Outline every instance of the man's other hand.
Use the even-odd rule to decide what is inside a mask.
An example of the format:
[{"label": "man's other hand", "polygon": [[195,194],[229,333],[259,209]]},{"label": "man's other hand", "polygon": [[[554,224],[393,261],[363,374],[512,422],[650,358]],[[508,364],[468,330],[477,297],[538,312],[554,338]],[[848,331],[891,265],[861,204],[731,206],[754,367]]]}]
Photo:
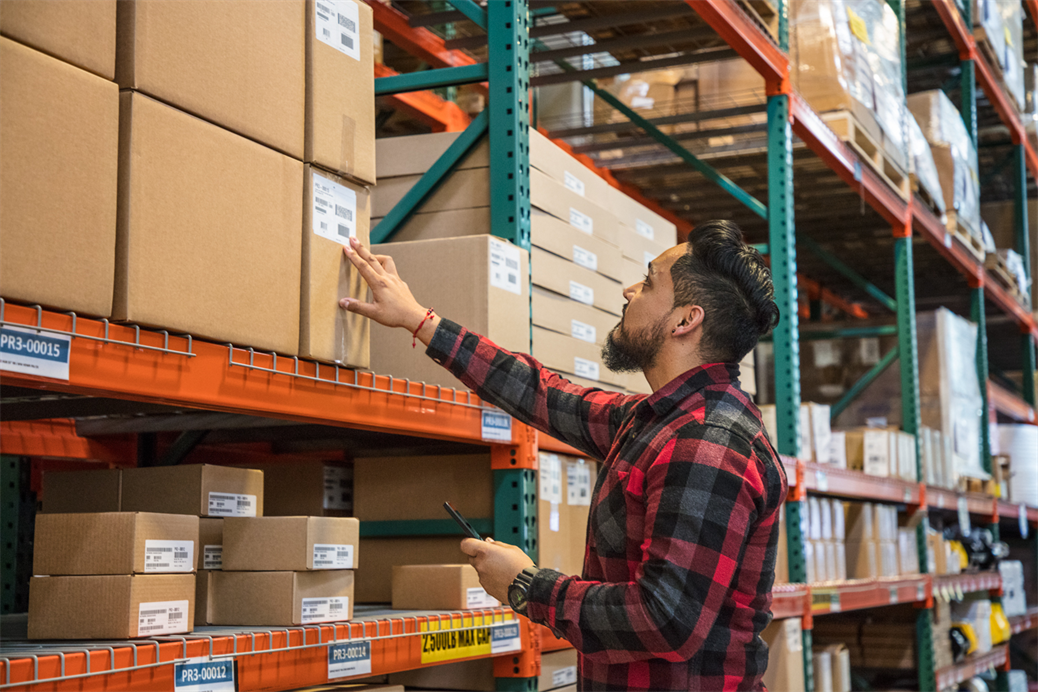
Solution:
[{"label": "man's other hand", "polygon": [[365,302],[349,297],[342,298],[339,303],[342,308],[369,318],[382,325],[389,327],[403,327],[414,333],[426,316],[427,311],[415,299],[406,283],[400,278],[392,257],[385,255],[374,255],[355,238],[351,238],[348,244],[343,246],[344,254],[356,268],[371,290],[372,302]]},{"label": "man's other hand", "polygon": [[519,548],[515,546],[496,542],[489,538],[483,541],[467,538],[461,542],[461,549],[469,558],[469,562],[478,572],[481,584],[488,594],[505,604],[508,604],[508,588],[522,569],[533,566],[534,562]]}]

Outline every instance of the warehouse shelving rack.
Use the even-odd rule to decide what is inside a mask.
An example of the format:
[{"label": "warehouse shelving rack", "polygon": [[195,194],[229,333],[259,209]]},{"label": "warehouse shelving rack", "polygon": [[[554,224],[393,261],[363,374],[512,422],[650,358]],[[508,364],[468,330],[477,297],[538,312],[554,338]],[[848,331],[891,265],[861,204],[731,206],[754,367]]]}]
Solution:
[{"label": "warehouse shelving rack", "polygon": [[[889,226],[894,237],[899,351],[911,367],[902,369],[907,432],[918,429],[918,391],[914,327],[913,234],[918,234],[967,281],[980,320],[988,299],[1020,327],[1025,377],[1024,400],[991,384],[988,403],[1001,415],[1025,422],[1035,422],[1033,389],[1035,318],[992,281],[983,267],[918,199],[904,200],[849,149],[790,87],[785,3],[779,3],[779,40],[777,44],[731,0],[696,0],[686,5],[727,47],[761,73],[767,88],[767,242],[783,317],[775,336],[780,433],[777,442],[790,479],[789,528],[792,583],[774,589],[775,616],[804,618],[806,671],[810,690],[811,618],[828,612],[908,602],[920,604],[920,645],[930,638],[928,606],[950,578],[925,576],[806,585],[798,513],[807,492],[901,504],[915,511],[931,508],[953,510],[964,500],[971,515],[994,524],[1018,509],[990,498],[832,469],[797,459],[799,380],[798,270],[794,210],[795,136]],[[534,554],[532,521],[536,508],[536,451],[577,452],[512,420],[511,442],[487,442],[482,431],[483,416],[496,414],[469,393],[183,337],[17,305],[4,305],[0,323],[70,337],[70,377],[66,383],[5,372],[4,383],[57,396],[74,395],[121,399],[174,408],[183,407],[353,428],[489,447],[495,475],[495,535],[508,536]],[[528,160],[529,11],[525,0],[493,1],[485,10],[469,0],[450,0],[457,13],[450,21],[470,20],[486,33],[489,61],[483,65],[427,30],[413,27],[406,14],[373,1],[376,29],[437,70],[400,75],[377,65],[378,88],[393,105],[441,131],[462,131],[474,124],[491,133],[493,233],[528,248],[529,233]],[[355,623],[259,632],[208,630],[199,635],[39,649],[5,650],[0,659],[0,686],[39,689],[171,689],[174,660],[237,655],[238,689],[284,689],[326,681],[328,641],[361,639],[371,643],[372,675],[420,666],[420,619],[372,612]],[[124,461],[134,447],[77,435],[73,424],[54,417],[41,421],[5,419],[0,425],[0,452],[7,455]],[[1025,190],[1027,169],[1038,176],[1038,158],[951,0],[935,0],[934,7],[1013,138],[1020,190]],[[522,650],[494,658],[499,689],[532,689],[541,652],[565,647],[545,629],[522,620]],[[425,89],[460,82],[485,82],[490,104],[482,125]],[[919,671],[921,689],[1007,661],[1005,646],[940,672],[924,656]],[[950,581],[964,591],[996,589],[993,575],[958,577]],[[595,168],[611,184],[637,194],[636,186],[612,172]],[[435,626],[475,626],[455,614],[434,616]],[[1033,626],[1038,616],[1031,612],[1013,623],[1014,628]],[[644,194],[638,196],[673,219],[665,204]],[[1038,508],[1026,508],[1027,522],[1038,526]],[[507,608],[476,617],[508,619]],[[1038,2],[1028,0],[1028,10],[1038,20]],[[1026,219],[1016,221],[1026,243]],[[987,382],[986,361],[977,364]],[[4,507],[12,501],[5,488]]]}]

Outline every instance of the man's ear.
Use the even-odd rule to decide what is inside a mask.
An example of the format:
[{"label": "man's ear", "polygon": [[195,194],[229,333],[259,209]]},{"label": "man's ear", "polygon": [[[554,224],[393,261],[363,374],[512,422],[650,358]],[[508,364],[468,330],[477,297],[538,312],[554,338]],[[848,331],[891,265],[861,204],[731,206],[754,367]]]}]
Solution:
[{"label": "man's ear", "polygon": [[671,332],[676,336],[683,336],[692,333],[702,324],[705,314],[703,307],[696,305],[690,305],[688,306],[683,306],[677,310],[677,317],[680,319]]}]

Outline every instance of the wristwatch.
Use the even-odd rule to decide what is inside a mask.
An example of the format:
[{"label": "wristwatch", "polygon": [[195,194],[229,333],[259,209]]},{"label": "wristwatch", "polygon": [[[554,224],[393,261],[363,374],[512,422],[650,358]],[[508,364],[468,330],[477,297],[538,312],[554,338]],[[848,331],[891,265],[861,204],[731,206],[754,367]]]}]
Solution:
[{"label": "wristwatch", "polygon": [[522,615],[526,614],[528,602],[527,600],[528,590],[533,580],[540,571],[539,567],[533,566],[522,570],[508,588],[508,600],[509,604],[514,611]]}]

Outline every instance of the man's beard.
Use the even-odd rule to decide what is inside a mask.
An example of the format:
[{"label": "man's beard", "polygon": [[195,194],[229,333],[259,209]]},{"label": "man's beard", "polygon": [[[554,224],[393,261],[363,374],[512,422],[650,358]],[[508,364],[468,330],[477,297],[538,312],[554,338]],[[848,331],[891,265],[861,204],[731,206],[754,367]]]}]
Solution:
[{"label": "man's beard", "polygon": [[618,373],[643,372],[654,365],[665,342],[666,319],[664,316],[651,327],[632,333],[626,329],[622,320],[609,332],[601,353],[604,365],[611,371]]}]

